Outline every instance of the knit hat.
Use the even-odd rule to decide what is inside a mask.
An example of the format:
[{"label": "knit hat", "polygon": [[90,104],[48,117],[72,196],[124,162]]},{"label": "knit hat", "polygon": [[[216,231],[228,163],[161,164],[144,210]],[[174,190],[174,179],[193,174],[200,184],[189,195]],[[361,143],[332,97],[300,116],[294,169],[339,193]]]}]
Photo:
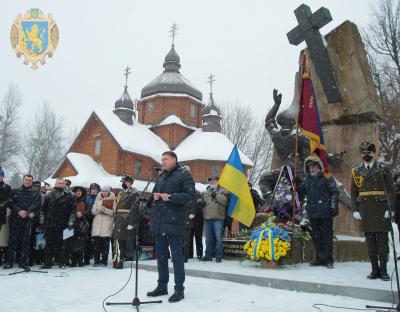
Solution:
[{"label": "knit hat", "polygon": [[111,189],[110,185],[104,185],[101,187],[101,191],[104,192],[110,192],[111,190]]},{"label": "knit hat", "polygon": [[4,177],[4,171],[0,166],[0,176]]}]

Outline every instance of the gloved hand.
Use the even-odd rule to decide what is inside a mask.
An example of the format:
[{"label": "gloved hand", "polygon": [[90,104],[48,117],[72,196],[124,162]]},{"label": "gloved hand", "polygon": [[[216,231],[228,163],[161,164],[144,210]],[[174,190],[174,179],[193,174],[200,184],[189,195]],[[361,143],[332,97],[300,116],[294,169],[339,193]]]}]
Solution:
[{"label": "gloved hand", "polygon": [[355,211],[353,213],[353,218],[357,220],[361,220],[361,216],[359,212]]},{"label": "gloved hand", "polygon": [[215,199],[217,194],[216,191],[212,190],[214,191],[211,191],[211,198],[214,199]]},{"label": "gloved hand", "polygon": [[127,228],[128,231],[130,231],[134,229],[134,226],[132,225],[128,225]]},{"label": "gloved hand", "polygon": [[189,219],[191,219],[195,218],[195,215],[193,214],[189,214]]},{"label": "gloved hand", "polygon": [[[384,215],[384,219],[390,219],[390,214],[389,210],[386,210]],[[394,215],[392,212],[392,217],[394,217]]]}]

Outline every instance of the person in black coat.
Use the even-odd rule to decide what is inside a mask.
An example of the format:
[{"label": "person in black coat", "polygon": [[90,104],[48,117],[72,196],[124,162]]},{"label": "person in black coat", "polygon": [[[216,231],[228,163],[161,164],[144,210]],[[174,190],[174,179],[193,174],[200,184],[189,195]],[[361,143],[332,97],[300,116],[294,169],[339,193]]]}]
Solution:
[{"label": "person in black coat", "polygon": [[13,190],[13,201],[10,220],[9,245],[8,263],[4,267],[5,269],[12,268],[14,263],[16,250],[19,246],[20,253],[18,261],[19,267],[28,270],[29,252],[31,232],[32,221],[39,214],[41,203],[41,198],[40,193],[36,191],[32,188],[33,178],[31,175],[24,175],[22,185],[20,188]]},{"label": "person in black coat", "polygon": [[[88,221],[85,216],[87,212],[86,205],[86,200],[85,202],[87,192],[85,188],[80,186],[75,186],[70,190],[75,194],[76,200],[76,215],[74,227],[74,236],[69,239],[68,253],[70,257],[71,262],[71,266],[75,267],[77,266],[82,267],[84,264],[84,255],[85,249],[88,243],[89,233],[89,229],[90,225]],[[67,262],[70,260],[66,258]]]},{"label": "person in black coat", "polygon": [[2,265],[3,259],[7,258],[8,232],[8,226],[6,226],[7,222],[7,209],[11,208],[12,200],[12,190],[10,186],[4,182],[4,172],[0,166],[0,265]]},{"label": "person in black coat", "polygon": [[65,181],[62,179],[56,179],[56,183],[54,189],[46,195],[41,212],[42,216],[41,221],[45,223],[41,225],[44,227],[44,237],[46,241],[45,258],[45,264],[40,268],[47,269],[51,269],[55,258],[62,268],[65,264],[65,260],[63,238],[63,232],[66,228],[73,229],[76,213],[76,196],[65,188]]},{"label": "person in black coat", "polygon": [[306,212],[311,224],[312,230],[311,234],[316,254],[316,259],[309,264],[312,266],[325,266],[329,268],[333,268],[333,218],[338,214],[339,192],[333,177],[328,178],[324,176],[324,166],[321,160],[316,156],[308,156],[304,163],[304,170],[306,175],[303,182],[298,189],[299,196],[304,199],[304,205]]},{"label": "person in black coat", "polygon": [[168,247],[170,248],[175,280],[174,294],[169,298],[169,302],[176,302],[184,299],[184,283],[185,277],[184,264],[184,260],[182,252],[182,237],[185,227],[187,211],[185,205],[195,198],[195,187],[193,179],[189,172],[177,163],[177,156],[173,151],[163,152],[162,159],[163,170],[158,177],[152,193],[153,203],[151,209],[151,228],[155,237],[155,246],[157,259],[158,279],[158,285],[154,290],[147,293],[148,296],[154,297],[164,295],[168,293],[167,287],[169,279],[168,262]]}]

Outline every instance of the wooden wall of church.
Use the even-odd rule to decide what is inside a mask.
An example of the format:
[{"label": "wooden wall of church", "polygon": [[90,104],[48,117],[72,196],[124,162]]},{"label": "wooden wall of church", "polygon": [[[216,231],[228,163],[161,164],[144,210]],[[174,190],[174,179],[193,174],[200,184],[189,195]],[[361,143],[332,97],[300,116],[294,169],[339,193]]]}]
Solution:
[{"label": "wooden wall of church", "polygon": [[160,137],[167,143],[171,150],[174,150],[180,142],[184,139],[191,133],[192,133],[192,130],[176,124],[169,124],[171,125],[160,126],[156,128],[152,129],[154,133]]},{"label": "wooden wall of church", "polygon": [[53,177],[58,177],[62,178],[65,177],[74,176],[78,174],[68,159],[66,159],[62,165],[54,175]]},{"label": "wooden wall of church", "polygon": [[[112,174],[120,174],[122,169],[120,165],[121,164],[122,154],[117,143],[100,122],[94,117],[91,118],[83,132],[79,136],[70,149],[69,152],[74,152],[89,155],[95,160],[101,163],[105,170]],[[96,140],[100,140],[100,152],[97,156],[95,152],[96,145]]]},{"label": "wooden wall of church", "polygon": [[[202,121],[202,112],[203,104],[200,103],[190,98],[186,97],[164,96],[157,96],[144,100],[138,102],[138,118],[139,122],[144,124],[155,125],[161,122],[166,117],[173,114],[179,117],[186,125],[200,128]],[[191,108],[192,104],[194,108]]]}]

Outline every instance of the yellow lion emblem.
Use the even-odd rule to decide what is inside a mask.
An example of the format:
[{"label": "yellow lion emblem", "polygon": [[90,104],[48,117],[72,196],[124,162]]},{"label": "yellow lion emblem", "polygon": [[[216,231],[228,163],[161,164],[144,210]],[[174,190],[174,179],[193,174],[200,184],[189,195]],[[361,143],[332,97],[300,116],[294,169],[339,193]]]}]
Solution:
[{"label": "yellow lion emblem", "polygon": [[[44,29],[40,32],[37,24],[34,24],[31,29],[30,31],[26,28],[23,29],[23,33],[24,35],[21,39],[21,44],[23,49],[27,51],[31,54],[39,54],[43,52],[43,41],[45,40],[44,36],[46,30]],[[28,42],[31,42],[30,47],[28,47]]]}]

